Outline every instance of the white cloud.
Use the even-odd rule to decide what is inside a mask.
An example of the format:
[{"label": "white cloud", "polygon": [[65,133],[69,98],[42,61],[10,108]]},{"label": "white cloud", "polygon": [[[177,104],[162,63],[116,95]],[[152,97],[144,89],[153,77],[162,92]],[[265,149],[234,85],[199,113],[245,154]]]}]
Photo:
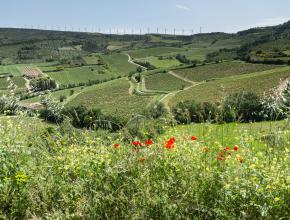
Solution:
[{"label": "white cloud", "polygon": [[190,8],[183,5],[177,4],[176,3],[176,8],[183,10],[190,11],[192,10]]}]

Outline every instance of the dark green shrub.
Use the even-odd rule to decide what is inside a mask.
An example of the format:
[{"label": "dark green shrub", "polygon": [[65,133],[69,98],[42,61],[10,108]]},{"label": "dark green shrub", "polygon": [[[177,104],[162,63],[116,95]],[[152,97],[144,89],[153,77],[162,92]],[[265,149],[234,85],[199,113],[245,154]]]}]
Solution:
[{"label": "dark green shrub", "polygon": [[211,122],[215,123],[220,121],[221,112],[218,106],[218,104],[209,102],[205,102],[203,103],[199,103],[197,106],[196,110],[196,114],[197,120],[194,121],[196,122]]},{"label": "dark green shrub", "polygon": [[160,118],[160,117],[165,115],[167,113],[167,109],[165,107],[163,103],[159,102],[156,102],[152,104],[145,110],[145,115],[146,115],[150,118],[155,119]]},{"label": "dark green shrub", "polygon": [[228,96],[225,100],[223,106],[223,120],[227,122],[238,121],[246,122],[253,121],[259,121],[262,119],[260,113],[262,111],[262,107],[259,96],[252,92],[238,92],[240,93],[235,93]]},{"label": "dark green shrub", "polygon": [[195,102],[196,101],[184,101],[186,102],[181,102],[176,105],[172,110],[173,115],[175,119],[178,124],[188,124],[192,122],[197,121],[197,116],[196,114],[197,106]]}]

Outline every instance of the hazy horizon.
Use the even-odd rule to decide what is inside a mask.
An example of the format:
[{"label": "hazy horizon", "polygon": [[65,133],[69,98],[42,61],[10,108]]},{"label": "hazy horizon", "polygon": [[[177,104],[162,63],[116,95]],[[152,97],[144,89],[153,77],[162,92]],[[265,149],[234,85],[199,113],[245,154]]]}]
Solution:
[{"label": "hazy horizon", "polygon": [[254,2],[247,0],[235,2],[228,0],[222,0],[218,2],[212,2],[209,0],[200,1],[190,0],[154,0],[142,1],[125,0],[121,2],[116,2],[112,0],[102,1],[96,0],[76,1],[72,2],[67,0],[52,0],[48,1],[42,0],[28,0],[24,1],[16,0],[2,2],[2,8],[5,8],[0,15],[0,27],[29,28],[39,29],[81,31],[125,34],[140,34],[140,28],[142,34],[147,33],[157,33],[157,28],[159,33],[165,33],[173,34],[175,29],[176,34],[186,34],[199,33],[202,26],[202,32],[220,32],[233,33],[255,27],[262,27],[282,24],[290,19],[290,2],[286,0],[268,1],[258,0]]}]

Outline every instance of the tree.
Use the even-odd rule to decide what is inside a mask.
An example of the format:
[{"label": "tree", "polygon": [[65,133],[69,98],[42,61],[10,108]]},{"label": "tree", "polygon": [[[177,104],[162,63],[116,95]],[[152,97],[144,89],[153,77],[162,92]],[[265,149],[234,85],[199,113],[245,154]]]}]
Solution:
[{"label": "tree", "polygon": [[48,77],[44,77],[42,78],[37,78],[30,81],[30,85],[33,91],[38,92],[36,91],[41,91],[55,89],[57,86],[55,80],[53,80]]}]

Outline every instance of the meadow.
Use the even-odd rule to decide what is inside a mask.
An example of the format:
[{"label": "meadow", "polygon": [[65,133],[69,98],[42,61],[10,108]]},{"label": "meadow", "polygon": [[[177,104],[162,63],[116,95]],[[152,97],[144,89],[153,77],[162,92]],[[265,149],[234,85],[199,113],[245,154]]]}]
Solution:
[{"label": "meadow", "polygon": [[76,130],[63,124],[60,129],[31,118],[17,117],[1,118],[0,135],[0,152],[3,159],[0,174],[0,214],[1,218],[14,219],[46,218],[57,219],[67,218],[104,219],[184,219],[286,219],[289,202],[289,156],[290,132],[289,121],[267,123],[214,125],[206,124],[192,125],[177,127],[167,127],[167,133],[157,139],[147,140],[144,144],[138,141],[127,143],[122,141],[122,134],[112,137],[110,134]]}]

